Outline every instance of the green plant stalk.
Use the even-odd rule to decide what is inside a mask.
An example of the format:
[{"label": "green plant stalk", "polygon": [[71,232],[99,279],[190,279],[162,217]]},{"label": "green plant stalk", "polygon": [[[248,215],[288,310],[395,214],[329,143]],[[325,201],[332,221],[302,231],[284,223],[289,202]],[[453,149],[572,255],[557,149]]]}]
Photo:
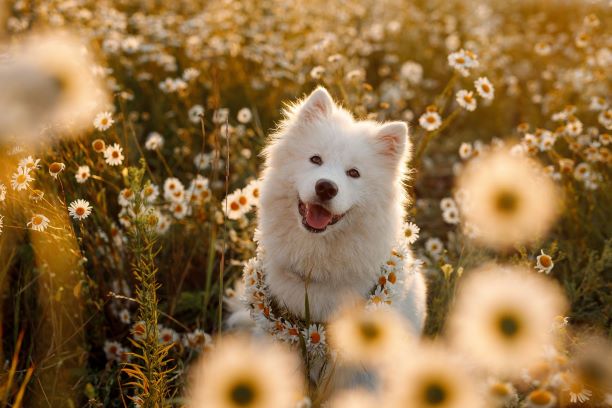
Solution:
[{"label": "green plant stalk", "polygon": [[165,400],[168,394],[168,374],[173,370],[165,368],[168,363],[167,356],[172,345],[159,344],[158,320],[159,314],[157,292],[159,285],[156,280],[158,271],[155,262],[155,257],[160,252],[155,233],[151,227],[154,223],[149,214],[140,214],[142,206],[140,193],[144,171],[144,166],[140,169],[131,168],[129,172],[130,185],[134,192],[136,199],[134,205],[136,215],[129,236],[130,249],[134,255],[132,267],[136,283],[136,298],[138,305],[137,315],[139,320],[144,322],[145,328],[144,338],[133,344],[141,351],[132,354],[139,363],[127,363],[122,370],[134,380],[127,384],[136,388],[142,407],[149,408],[166,406]]}]

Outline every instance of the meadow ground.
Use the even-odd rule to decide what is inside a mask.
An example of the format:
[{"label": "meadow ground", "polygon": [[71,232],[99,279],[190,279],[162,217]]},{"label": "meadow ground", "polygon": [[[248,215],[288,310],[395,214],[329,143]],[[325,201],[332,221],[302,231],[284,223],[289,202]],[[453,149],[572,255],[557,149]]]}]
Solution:
[{"label": "meadow ground", "polygon": [[[608,1],[557,0],[535,1],[418,0],[290,1],[16,0],[0,4],[0,407],[164,407],[309,407],[326,403],[333,407],[612,406],[612,226],[611,143],[612,117],[612,10]],[[260,152],[282,114],[283,104],[304,96],[318,85],[326,86],[335,99],[360,119],[408,121],[413,145],[412,176],[405,187],[411,199],[404,232],[428,280],[428,315],[423,342],[417,343],[383,307],[342,316],[330,326],[316,326],[298,334],[292,351],[223,334],[224,297],[231,298],[246,261],[254,255]],[[311,381],[297,368],[309,349],[326,341],[346,351],[347,359],[382,373],[380,387],[327,396],[325,385]],[[291,329],[280,324],[275,335],[286,339]],[[383,282],[376,302],[391,289]]]}]

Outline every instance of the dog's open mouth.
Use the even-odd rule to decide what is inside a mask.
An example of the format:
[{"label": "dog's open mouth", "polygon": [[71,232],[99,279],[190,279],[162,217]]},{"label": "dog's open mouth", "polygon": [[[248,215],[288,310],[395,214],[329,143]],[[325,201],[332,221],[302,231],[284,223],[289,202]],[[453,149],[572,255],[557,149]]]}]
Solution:
[{"label": "dog's open mouth", "polygon": [[309,232],[318,233],[325,231],[328,226],[336,223],[343,217],[345,213],[341,214],[333,214],[323,206],[315,203],[304,203],[298,197],[298,209],[299,213],[302,217],[302,224]]}]

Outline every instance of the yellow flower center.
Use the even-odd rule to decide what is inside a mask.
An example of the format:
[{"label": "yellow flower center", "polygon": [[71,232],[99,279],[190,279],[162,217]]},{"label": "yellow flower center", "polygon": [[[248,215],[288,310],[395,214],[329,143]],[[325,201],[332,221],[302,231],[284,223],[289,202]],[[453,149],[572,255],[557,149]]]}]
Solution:
[{"label": "yellow flower center", "polygon": [[522,324],[520,320],[516,315],[516,314],[510,311],[502,311],[497,317],[496,322],[497,328],[504,339],[508,340],[512,340],[518,336],[522,329]]},{"label": "yellow flower center", "polygon": [[21,184],[26,182],[27,178],[26,175],[22,174],[19,174],[16,179],[17,183]]},{"label": "yellow flower center", "polygon": [[492,385],[491,385],[490,389],[493,394],[500,397],[504,397],[510,394],[510,390],[507,384],[500,383],[496,383]]},{"label": "yellow flower center", "polygon": [[547,268],[551,266],[552,266],[552,261],[549,255],[543,255],[541,256],[540,257],[540,263],[543,267]]},{"label": "yellow flower center", "polygon": [[37,215],[32,218],[32,223],[35,225],[39,225],[43,223],[43,218],[40,216]]},{"label": "yellow flower center", "polygon": [[80,216],[81,216],[85,213],[85,209],[82,207],[77,207],[75,211],[76,214]]},{"label": "yellow flower center", "polygon": [[374,322],[370,321],[362,321],[359,325],[359,332],[364,340],[367,342],[371,342],[375,340],[380,337],[381,333],[380,329]]},{"label": "yellow flower center", "polygon": [[99,152],[105,149],[105,144],[103,140],[98,139],[93,142],[93,147],[95,151]]},{"label": "yellow flower center", "polygon": [[449,391],[444,384],[437,380],[433,380],[426,383],[423,389],[423,393],[422,395],[424,404],[422,405],[426,407],[430,406],[433,407],[442,406],[446,404],[449,398]]},{"label": "yellow flower center", "polygon": [[535,403],[537,405],[545,405],[549,404],[552,400],[552,396],[549,391],[539,389],[533,391],[528,395],[527,399],[531,402]]},{"label": "yellow flower center", "polygon": [[511,215],[516,212],[519,206],[520,202],[519,198],[514,191],[506,190],[501,190],[494,196],[494,204],[497,211],[505,215]]},{"label": "yellow flower center", "polygon": [[250,381],[244,380],[240,380],[230,387],[229,394],[230,401],[231,401],[233,406],[242,407],[253,406],[257,399],[258,394],[254,386]]},{"label": "yellow flower center", "polygon": [[230,203],[230,208],[232,211],[236,211],[240,209],[240,205],[236,202],[234,201]]}]

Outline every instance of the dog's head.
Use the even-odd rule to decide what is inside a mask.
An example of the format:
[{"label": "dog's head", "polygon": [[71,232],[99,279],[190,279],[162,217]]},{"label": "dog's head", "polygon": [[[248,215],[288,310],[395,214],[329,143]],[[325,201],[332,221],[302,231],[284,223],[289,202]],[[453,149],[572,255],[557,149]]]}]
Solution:
[{"label": "dog's head", "polygon": [[287,110],[286,117],[273,139],[264,152],[267,163],[262,191],[262,207],[268,204],[273,205],[272,200],[281,200],[292,207],[291,213],[302,230],[311,233],[330,233],[343,228],[343,224],[357,221],[362,217],[388,211],[392,201],[399,202],[403,197],[401,185],[405,164],[410,150],[407,138],[408,128],[404,122],[392,122],[381,124],[370,121],[356,121],[349,112],[336,105],[327,91],[320,86],[305,99]]}]

